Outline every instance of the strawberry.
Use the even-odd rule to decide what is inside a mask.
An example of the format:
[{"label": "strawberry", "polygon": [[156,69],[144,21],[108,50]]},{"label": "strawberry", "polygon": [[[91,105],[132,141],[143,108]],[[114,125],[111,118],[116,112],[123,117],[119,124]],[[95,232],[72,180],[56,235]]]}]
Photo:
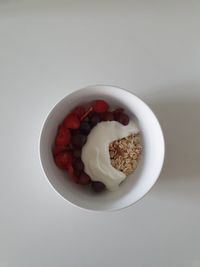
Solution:
[{"label": "strawberry", "polygon": [[80,120],[83,115],[84,113],[85,115],[85,111],[86,111],[84,106],[78,106],[72,111],[73,115],[74,113]]},{"label": "strawberry", "polygon": [[60,126],[62,127],[59,127],[58,133],[55,139],[55,142],[56,146],[60,146],[61,147],[65,146],[69,144],[71,139],[71,134],[69,129],[64,128],[64,126]]},{"label": "strawberry", "polygon": [[69,129],[78,129],[80,126],[80,122],[78,116],[75,114],[71,114],[73,113],[69,114],[65,119],[64,122],[64,126]]},{"label": "strawberry", "polygon": [[94,112],[101,113],[106,112],[109,108],[109,106],[107,102],[103,100],[96,100],[94,104],[93,103],[93,108]]},{"label": "strawberry", "polygon": [[61,152],[65,152],[67,148],[66,146],[54,146],[53,151],[52,151],[54,156],[55,156],[61,153]]},{"label": "strawberry", "polygon": [[54,160],[55,160],[56,165],[61,169],[67,169],[68,167],[68,165],[71,161],[71,154],[68,152],[63,152],[61,153],[56,155]]}]

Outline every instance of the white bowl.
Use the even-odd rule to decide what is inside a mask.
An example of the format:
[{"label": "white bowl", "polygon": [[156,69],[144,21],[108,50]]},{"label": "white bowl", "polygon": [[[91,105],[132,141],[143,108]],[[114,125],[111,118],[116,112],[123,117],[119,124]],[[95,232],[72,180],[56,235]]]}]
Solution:
[{"label": "white bowl", "polygon": [[[45,122],[43,128],[40,141],[40,155],[43,168],[46,175],[49,181],[56,191],[65,199],[75,205],[85,209],[101,211],[109,211],[122,209],[131,205],[140,199],[149,191],[156,181],[161,171],[164,159],[164,154],[165,150],[163,134],[159,123],[156,117],[149,107],[140,99],[128,91],[113,86],[99,85],[94,85],[74,92],[63,99],[52,109]],[[119,190],[115,192],[111,192],[105,191],[104,193],[98,194],[93,193],[88,187],[80,186],[71,182],[67,177],[67,174],[57,168],[54,162],[51,150],[59,123],[61,122],[69,111],[78,105],[96,99],[105,99],[112,105],[124,107],[128,114],[136,119],[142,134],[143,144],[143,154],[136,171],[125,180],[120,186]]]}]

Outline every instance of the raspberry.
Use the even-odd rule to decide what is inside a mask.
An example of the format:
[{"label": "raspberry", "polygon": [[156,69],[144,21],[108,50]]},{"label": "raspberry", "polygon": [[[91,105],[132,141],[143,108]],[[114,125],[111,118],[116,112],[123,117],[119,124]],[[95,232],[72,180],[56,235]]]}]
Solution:
[{"label": "raspberry", "polygon": [[72,180],[73,182],[78,183],[79,179],[77,175],[75,174],[74,169],[71,162],[67,164],[67,170],[68,174]]},{"label": "raspberry", "polygon": [[107,102],[103,100],[96,100],[94,104],[93,103],[93,108],[94,112],[101,113],[106,112],[109,108],[109,106]]},{"label": "raspberry", "polygon": [[69,114],[65,119],[64,121],[64,125],[66,128],[73,129],[78,129],[80,126],[80,122],[77,115],[73,114]]},{"label": "raspberry", "polygon": [[67,169],[68,167],[68,165],[71,161],[71,154],[68,152],[63,152],[61,153],[56,155],[55,158],[55,162],[57,166],[61,169]]},{"label": "raspberry", "polygon": [[65,124],[61,124],[60,126],[59,124],[58,130],[58,134],[65,134],[66,133],[66,129],[64,125]]},{"label": "raspberry", "polygon": [[124,109],[122,108],[116,108],[113,112],[114,116],[120,114],[124,112]]},{"label": "raspberry", "polygon": [[129,119],[128,115],[127,115],[123,113],[119,115],[116,119],[117,121],[124,125],[128,125],[129,123]]},{"label": "raspberry", "polygon": [[56,146],[60,146],[61,147],[65,146],[69,144],[71,139],[71,135],[69,129],[67,129],[62,126],[59,129],[58,133],[55,139],[55,142]]},{"label": "raspberry", "polygon": [[68,168],[66,168],[68,173],[70,177],[72,177],[74,173],[74,170],[71,162],[68,162],[67,167]]},{"label": "raspberry", "polygon": [[54,146],[53,151],[53,155],[55,156],[61,153],[61,152],[65,152],[67,148],[66,146]]},{"label": "raspberry", "polygon": [[122,114],[123,114],[124,110],[123,108],[116,108],[113,112],[114,118],[117,122]]},{"label": "raspberry", "polygon": [[85,107],[81,106],[77,106],[72,112],[74,114],[80,119],[81,119],[81,118],[85,113],[86,112]]},{"label": "raspberry", "polygon": [[102,120],[105,121],[113,121],[114,120],[114,116],[112,112],[104,112],[106,113],[102,113]]}]

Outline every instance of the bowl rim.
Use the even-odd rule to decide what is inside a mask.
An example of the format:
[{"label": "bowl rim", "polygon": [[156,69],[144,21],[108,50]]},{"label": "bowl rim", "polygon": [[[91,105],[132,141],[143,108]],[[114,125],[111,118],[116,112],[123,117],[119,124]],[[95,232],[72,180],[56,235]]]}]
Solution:
[{"label": "bowl rim", "polygon": [[[136,204],[146,196],[151,190],[156,183],[162,171],[164,163],[165,157],[165,150],[166,146],[165,144],[165,140],[162,128],[158,119],[154,112],[139,96],[127,89],[118,86],[106,84],[96,84],[94,85],[88,85],[82,88],[73,91],[68,94],[66,94],[63,98],[56,102],[45,117],[41,127],[39,141],[39,154],[40,164],[44,174],[45,174],[46,179],[55,192],[62,198],[70,204],[81,209],[85,211],[92,212],[111,212],[120,211],[132,206]],[[56,189],[50,181],[46,172],[43,165],[42,152],[41,150],[43,133],[45,126],[46,123],[52,112],[57,105],[66,98],[70,96],[86,89],[92,88],[96,88],[94,87],[109,87],[113,88],[118,89],[134,96],[145,105],[154,116],[157,122],[159,130],[160,130],[160,137],[162,142],[163,148],[162,146],[163,152],[161,156],[162,156],[162,160],[159,168],[160,168],[156,178],[149,189],[135,201],[127,205],[121,207],[117,207],[108,209],[96,209],[80,206],[66,198],[58,191]]]}]

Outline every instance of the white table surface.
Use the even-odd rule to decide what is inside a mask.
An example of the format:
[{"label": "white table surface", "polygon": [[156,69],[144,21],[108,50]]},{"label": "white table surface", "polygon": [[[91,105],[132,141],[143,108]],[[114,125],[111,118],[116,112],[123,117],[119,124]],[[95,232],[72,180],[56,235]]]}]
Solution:
[{"label": "white table surface", "polygon": [[[1,136],[0,217],[0,267],[94,267],[189,267],[200,267],[200,103],[200,1],[104,1],[25,1],[0,0],[0,107]],[[38,142],[42,125],[50,109],[68,93],[90,84],[112,84],[129,89],[147,102],[157,115],[163,128],[166,140],[166,159],[162,174],[154,187],[148,195],[135,205],[120,212],[108,213],[89,212],[73,207],[56,194],[45,178],[39,162]]]}]

